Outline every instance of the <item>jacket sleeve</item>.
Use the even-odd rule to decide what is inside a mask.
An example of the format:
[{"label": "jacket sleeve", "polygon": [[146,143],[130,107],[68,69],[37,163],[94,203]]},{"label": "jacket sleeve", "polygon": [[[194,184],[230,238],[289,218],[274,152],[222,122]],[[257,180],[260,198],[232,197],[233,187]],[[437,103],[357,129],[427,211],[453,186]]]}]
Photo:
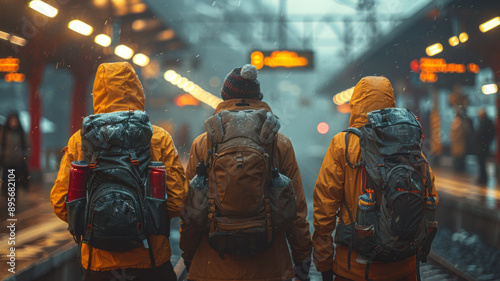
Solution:
[{"label": "jacket sleeve", "polygon": [[50,194],[50,197],[54,212],[62,220],[67,222],[67,213],[65,203],[66,197],[68,192],[69,178],[71,163],[73,161],[82,160],[78,158],[80,148],[81,150],[81,145],[79,140],[79,131],[73,135],[68,142],[68,146],[66,146],[63,150],[64,155],[61,161],[57,177],[53,187]]},{"label": "jacket sleeve", "polygon": [[167,205],[168,213],[170,218],[181,216],[181,212],[187,195],[187,182],[182,164],[179,155],[171,137],[165,130],[159,129],[158,131],[161,149],[160,159],[158,160],[164,163],[167,176],[166,184],[167,186]]},{"label": "jacket sleeve", "polygon": [[431,193],[435,196],[437,200],[436,204],[438,204],[439,200],[439,196],[435,185],[435,176],[429,164],[429,170],[431,181]]},{"label": "jacket sleeve", "polygon": [[313,200],[314,206],[313,224],[315,228],[312,241],[314,249],[313,258],[315,264],[318,271],[323,272],[331,270],[333,265],[334,248],[332,234],[336,225],[336,213],[344,197],[344,172],[345,166],[343,138],[338,135],[333,138],[323,161],[314,190]]},{"label": "jacket sleeve", "polygon": [[283,135],[279,134],[278,137],[278,143],[283,145],[284,151],[278,150],[278,157],[280,164],[280,172],[290,178],[292,181],[296,197],[297,197],[297,216],[291,226],[286,231],[286,235],[290,246],[293,262],[299,262],[310,261],[312,249],[311,237],[309,229],[309,224],[307,220],[307,204],[302,183],[300,171],[295,156],[293,147],[289,139]]},{"label": "jacket sleeve", "polygon": [[[181,221],[180,247],[182,251],[182,256],[185,261],[192,261],[192,260],[200,242],[203,234],[194,228],[191,227],[183,221]],[[195,176],[196,172],[196,167],[199,162],[207,156],[202,156],[202,150],[200,146],[206,143],[202,135],[195,139],[191,147],[189,158],[186,171],[186,175],[189,181]],[[185,212],[190,210],[184,210]]]}]

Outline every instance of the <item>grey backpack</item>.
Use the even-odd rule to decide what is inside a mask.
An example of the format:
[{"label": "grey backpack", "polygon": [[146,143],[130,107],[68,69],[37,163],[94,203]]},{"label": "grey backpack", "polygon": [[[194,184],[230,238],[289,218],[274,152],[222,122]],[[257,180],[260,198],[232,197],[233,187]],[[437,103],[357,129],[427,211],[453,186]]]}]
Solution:
[{"label": "grey backpack", "polygon": [[[434,220],[434,212],[436,204],[435,194],[432,195],[428,164],[422,154],[422,146],[423,136],[421,126],[416,116],[407,109],[393,108],[388,108],[367,113],[368,123],[359,129],[355,128],[348,128],[345,135],[346,145],[346,161],[351,169],[362,169],[363,192],[358,201],[357,213],[355,220],[349,207],[345,204],[352,223],[348,225],[342,222],[337,232],[336,241],[349,246],[349,269],[352,249],[365,258],[367,263],[364,277],[369,281],[369,269],[372,261],[391,262],[401,261],[417,254],[417,263],[425,260],[437,230],[437,224]],[[359,137],[362,157],[360,163],[353,164],[349,162],[348,154],[349,136],[350,132]]]}]

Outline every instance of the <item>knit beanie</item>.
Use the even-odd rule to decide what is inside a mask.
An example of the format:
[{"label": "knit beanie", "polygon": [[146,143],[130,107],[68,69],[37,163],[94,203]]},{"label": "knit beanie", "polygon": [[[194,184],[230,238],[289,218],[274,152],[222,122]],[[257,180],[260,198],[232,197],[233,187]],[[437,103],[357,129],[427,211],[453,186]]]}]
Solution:
[{"label": "knit beanie", "polygon": [[262,100],[263,95],[260,91],[260,84],[257,78],[257,70],[254,65],[247,64],[242,67],[236,68],[231,71],[226,77],[223,84],[221,91],[221,96],[223,100],[234,99],[251,99]]}]

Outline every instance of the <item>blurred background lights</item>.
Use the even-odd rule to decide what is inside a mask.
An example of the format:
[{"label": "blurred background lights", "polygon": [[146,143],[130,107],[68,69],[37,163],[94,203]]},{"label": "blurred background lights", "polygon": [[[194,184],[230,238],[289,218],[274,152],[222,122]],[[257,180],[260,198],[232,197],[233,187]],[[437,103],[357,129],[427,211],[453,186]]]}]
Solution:
[{"label": "blurred background lights", "polygon": [[500,17],[496,17],[484,23],[479,26],[480,31],[484,33],[500,25]]},{"label": "blurred background lights", "polygon": [[134,51],[130,48],[124,45],[120,45],[115,48],[115,54],[120,57],[128,60],[129,59],[133,57]]},{"label": "blurred background lights", "polygon": [[8,41],[10,37],[10,34],[6,32],[0,31],[0,39],[6,40]]},{"label": "blurred background lights", "polygon": [[325,122],[320,122],[317,126],[317,130],[320,134],[324,134],[328,133],[329,129],[329,125]]},{"label": "blurred background lights", "polygon": [[498,89],[497,85],[495,84],[486,84],[481,87],[482,92],[486,95],[493,94],[497,93]]},{"label": "blurred background lights", "polygon": [[73,21],[69,22],[68,27],[69,28],[74,31],[83,35],[87,36],[91,35],[93,31],[93,27],[79,20],[71,20]]},{"label": "blurred background lights", "polygon": [[182,89],[187,92],[191,91],[194,87],[195,86],[193,82],[189,81],[183,86],[183,88]]},{"label": "blurred background lights", "polygon": [[200,101],[191,95],[189,94],[181,94],[183,95],[179,95],[174,98],[174,102],[178,107],[193,106],[198,106],[200,103]]},{"label": "blurred background lights", "polygon": [[156,39],[158,41],[166,41],[174,38],[175,36],[175,34],[174,30],[170,29],[167,29],[157,34]]},{"label": "blurred background lights", "polygon": [[438,43],[431,45],[426,48],[426,54],[429,56],[433,56],[441,52],[442,52],[443,48],[442,44]]},{"label": "blurred background lights", "polygon": [[17,45],[21,46],[25,46],[27,41],[26,39],[16,36],[13,35],[9,37],[11,38],[9,39],[11,43]]},{"label": "blurred background lights", "polygon": [[133,62],[138,65],[143,67],[149,64],[150,59],[149,58],[149,57],[141,53],[137,53],[133,58]]},{"label": "blurred background lights", "polygon": [[459,43],[459,38],[456,36],[454,36],[448,39],[450,40],[448,41],[451,47],[452,45],[453,47],[458,45]]},{"label": "blurred background lights", "polygon": [[98,34],[94,39],[95,43],[96,43],[104,47],[108,47],[111,43],[111,38],[108,36],[104,34]]},{"label": "blurred background lights", "polygon": [[175,76],[176,74],[176,72],[172,70],[169,70],[164,73],[164,79],[169,82],[171,82]]},{"label": "blurred background lights", "polygon": [[48,17],[53,18],[58,14],[58,10],[50,5],[42,1],[36,0],[29,2],[29,7],[34,10]]},{"label": "blurred background lights", "polygon": [[463,32],[459,34],[459,39],[461,43],[466,43],[464,42],[468,41],[469,38],[467,33],[465,32]]},{"label": "blurred background lights", "polygon": [[354,88],[355,87],[352,87],[339,93],[335,95],[334,94],[333,101],[336,105],[340,105],[345,103],[349,101],[352,96]]},{"label": "blurred background lights", "polygon": [[[215,109],[222,100],[219,98],[204,90],[199,86],[188,79],[180,75],[173,70],[169,70],[164,73],[164,79],[167,81],[189,93],[191,96]],[[178,101],[175,102],[181,107],[185,105],[194,105],[192,101],[189,101],[186,97],[178,96]]]}]

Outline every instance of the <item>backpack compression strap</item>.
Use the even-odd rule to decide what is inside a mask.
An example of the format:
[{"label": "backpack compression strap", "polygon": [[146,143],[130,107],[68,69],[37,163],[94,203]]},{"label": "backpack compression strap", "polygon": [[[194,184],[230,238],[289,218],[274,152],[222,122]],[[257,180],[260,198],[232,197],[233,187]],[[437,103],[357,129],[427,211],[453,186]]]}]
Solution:
[{"label": "backpack compression strap", "polygon": [[342,132],[346,132],[345,137],[345,146],[346,144],[345,153],[346,163],[353,169],[357,168],[364,164],[362,161],[358,163],[353,165],[354,164],[350,163],[348,156],[348,151],[349,137],[348,139],[349,133],[353,133],[354,134],[360,138],[361,138],[362,134],[360,130],[357,128],[351,127],[342,131]]}]

